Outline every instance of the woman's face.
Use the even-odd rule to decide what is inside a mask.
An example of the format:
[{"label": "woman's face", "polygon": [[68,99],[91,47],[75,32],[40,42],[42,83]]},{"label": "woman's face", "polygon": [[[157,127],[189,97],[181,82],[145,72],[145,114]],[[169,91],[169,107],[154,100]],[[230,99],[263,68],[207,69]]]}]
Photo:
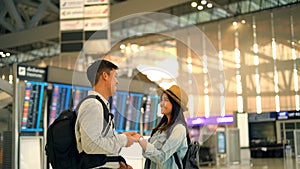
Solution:
[{"label": "woman's face", "polygon": [[163,93],[161,99],[160,105],[161,109],[161,113],[167,116],[170,116],[171,114],[172,109],[172,105],[167,95],[168,94]]}]

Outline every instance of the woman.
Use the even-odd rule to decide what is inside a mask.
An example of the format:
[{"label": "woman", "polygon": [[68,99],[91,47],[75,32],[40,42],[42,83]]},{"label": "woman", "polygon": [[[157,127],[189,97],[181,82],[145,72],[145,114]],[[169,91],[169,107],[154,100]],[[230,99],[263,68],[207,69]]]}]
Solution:
[{"label": "woman", "polygon": [[183,113],[183,111],[187,110],[187,106],[188,98],[185,92],[176,85],[174,85],[163,92],[161,96],[161,100],[160,105],[163,116],[161,120],[158,124],[153,130],[150,138],[148,141],[137,135],[139,141],[138,141],[143,150],[143,156],[147,159],[145,165],[145,169],[177,169],[178,167],[175,161],[173,154],[177,153],[180,160],[182,160],[188,148],[186,136],[188,131]]}]

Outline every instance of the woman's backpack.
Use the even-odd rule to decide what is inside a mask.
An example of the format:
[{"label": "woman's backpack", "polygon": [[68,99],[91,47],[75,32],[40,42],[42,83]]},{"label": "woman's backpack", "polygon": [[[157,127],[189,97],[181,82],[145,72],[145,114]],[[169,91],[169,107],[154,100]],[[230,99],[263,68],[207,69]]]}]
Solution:
[{"label": "woman's backpack", "polygon": [[199,169],[200,167],[200,161],[199,156],[200,146],[199,142],[195,141],[196,142],[191,142],[189,137],[187,134],[188,145],[188,149],[182,161],[180,163],[180,160],[176,152],[173,154],[175,159],[175,161],[179,169]]}]

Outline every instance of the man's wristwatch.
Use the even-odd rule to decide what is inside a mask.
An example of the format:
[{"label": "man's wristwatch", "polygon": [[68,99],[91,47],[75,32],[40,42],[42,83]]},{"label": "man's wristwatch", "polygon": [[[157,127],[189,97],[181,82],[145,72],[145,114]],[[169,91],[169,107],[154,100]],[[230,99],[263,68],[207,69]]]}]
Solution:
[{"label": "man's wristwatch", "polygon": [[145,139],[141,136],[138,140],[139,143],[143,140]]}]

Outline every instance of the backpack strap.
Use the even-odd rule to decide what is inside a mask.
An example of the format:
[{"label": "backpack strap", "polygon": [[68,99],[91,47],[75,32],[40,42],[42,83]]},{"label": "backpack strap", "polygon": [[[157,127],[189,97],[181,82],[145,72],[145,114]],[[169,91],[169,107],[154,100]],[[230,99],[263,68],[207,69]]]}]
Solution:
[{"label": "backpack strap", "polygon": [[181,169],[182,169],[182,164],[181,166],[182,163],[180,161],[178,156],[176,152],[173,154],[173,155],[175,159],[175,161],[177,165],[178,168]]},{"label": "backpack strap", "polygon": [[102,136],[105,137],[108,132],[111,126],[113,127],[111,128],[114,128],[114,124],[113,120],[114,116],[112,113],[111,114],[108,108],[102,99],[101,99],[97,94],[96,99],[99,100],[102,104],[104,115],[105,122],[103,124]]},{"label": "backpack strap", "polygon": [[94,168],[102,166],[108,162],[122,162],[127,166],[128,166],[125,159],[121,156],[108,156],[105,154],[86,154],[84,151],[80,153],[80,159],[81,159],[79,164],[79,168],[82,169],[87,169]]},{"label": "backpack strap", "polygon": [[[80,168],[85,169],[91,168],[104,165],[107,162],[122,162],[127,166],[126,160],[121,156],[107,156],[104,154],[86,154],[84,151],[80,153]],[[87,99],[92,98],[96,99],[102,104],[103,110],[103,115],[105,120],[103,124],[102,136],[105,137],[108,132],[110,128],[111,124],[112,125],[114,129],[114,125],[113,121],[114,115],[111,113],[110,112],[107,106],[101,98],[97,95],[88,95],[88,96],[81,100],[75,109],[76,115],[78,111],[81,104]]]},{"label": "backpack strap", "polygon": [[[173,155],[176,163],[179,169],[182,169],[182,166],[183,164],[179,158],[177,153],[176,151]],[[189,135],[188,134],[186,135],[187,141],[188,146],[191,142]]]},{"label": "backpack strap", "polygon": [[97,95],[89,95],[87,96],[80,101],[78,105],[77,105],[75,110],[76,114],[77,115],[80,105],[87,99],[93,98],[98,100],[102,105],[103,109],[104,117],[105,120],[103,124],[102,136],[105,137],[108,132],[111,125],[112,125],[114,129],[114,125],[113,121],[114,115],[111,113],[110,112],[103,100]]}]

